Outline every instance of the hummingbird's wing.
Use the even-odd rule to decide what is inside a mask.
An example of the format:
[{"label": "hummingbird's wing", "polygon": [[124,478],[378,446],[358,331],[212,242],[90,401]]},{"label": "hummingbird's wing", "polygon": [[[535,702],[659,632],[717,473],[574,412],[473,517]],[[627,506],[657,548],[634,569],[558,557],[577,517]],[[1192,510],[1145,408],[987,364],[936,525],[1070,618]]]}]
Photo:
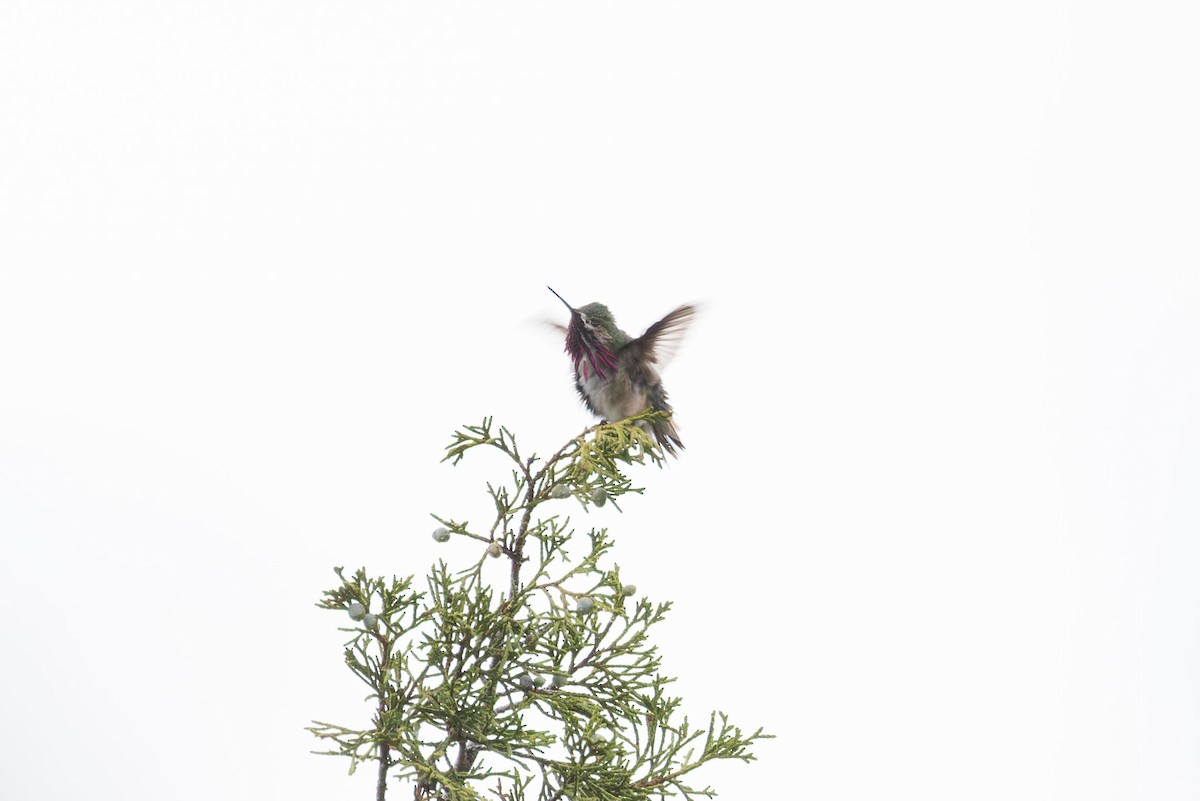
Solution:
[{"label": "hummingbird's wing", "polygon": [[694,305],[689,304],[680,306],[652,325],[639,337],[630,341],[622,351],[627,352],[639,361],[643,360],[656,363],[661,367],[665,365],[677,350],[687,327],[694,318],[697,310]]}]

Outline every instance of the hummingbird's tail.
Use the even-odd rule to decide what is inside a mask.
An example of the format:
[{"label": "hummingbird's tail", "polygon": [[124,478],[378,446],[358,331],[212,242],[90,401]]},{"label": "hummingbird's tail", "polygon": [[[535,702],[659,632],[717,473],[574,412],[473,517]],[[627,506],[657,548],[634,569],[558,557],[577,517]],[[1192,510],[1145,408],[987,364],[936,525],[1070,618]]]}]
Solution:
[{"label": "hummingbird's tail", "polygon": [[672,419],[668,418],[660,418],[651,423],[647,422],[641,424],[644,428],[654,435],[659,445],[665,453],[678,458],[677,449],[685,449],[681,441]]},{"label": "hummingbird's tail", "polygon": [[650,408],[659,412],[665,412],[667,416],[643,422],[642,427],[654,435],[658,444],[665,454],[678,458],[677,449],[684,449],[683,444],[680,439],[673,420],[673,411],[661,381],[657,381],[648,389],[647,398]]}]

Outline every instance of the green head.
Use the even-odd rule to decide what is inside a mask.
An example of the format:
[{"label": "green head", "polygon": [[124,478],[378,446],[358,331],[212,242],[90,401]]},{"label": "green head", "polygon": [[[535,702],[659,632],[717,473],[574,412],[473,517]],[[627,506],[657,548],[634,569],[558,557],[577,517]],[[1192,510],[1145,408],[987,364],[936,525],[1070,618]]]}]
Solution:
[{"label": "green head", "polygon": [[624,345],[627,337],[617,326],[610,310],[604,304],[593,302],[581,307],[577,310],[582,324],[593,333],[598,340],[616,347]]},{"label": "green head", "polygon": [[616,326],[613,316],[607,307],[599,303],[591,303],[577,309],[569,304],[551,288],[550,289],[571,312],[571,319],[567,327],[566,350],[578,369],[585,362],[600,376],[605,377],[610,369],[616,370],[617,362],[615,353],[628,342],[628,336]]}]

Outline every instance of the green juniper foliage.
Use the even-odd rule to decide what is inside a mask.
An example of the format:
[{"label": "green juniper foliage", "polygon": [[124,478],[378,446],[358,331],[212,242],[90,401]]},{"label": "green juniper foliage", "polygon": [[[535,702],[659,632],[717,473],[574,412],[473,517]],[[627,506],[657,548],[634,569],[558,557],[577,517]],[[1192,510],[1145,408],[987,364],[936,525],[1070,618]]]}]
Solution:
[{"label": "green juniper foliage", "polygon": [[[520,455],[514,435],[488,420],[455,433],[445,458],[456,464],[471,450],[484,445],[501,451],[512,462],[511,484],[488,487],[496,515],[487,530],[442,517],[434,539],[466,538],[485,544],[478,561],[457,572],[439,561],[418,590],[412,578],[387,580],[336,569],[341,585],[324,593],[320,607],[349,614],[354,623],[345,650],[346,665],[369,689],[375,712],[369,728],[362,730],[316,721],[309,730],[331,745],[324,753],[349,757],[351,773],[361,762],[374,761],[378,773],[377,799],[384,800],[389,775],[410,781],[417,800],[460,801],[467,799],[613,801],[714,795],[712,788],[691,785],[693,770],[713,759],[753,760],[749,747],[767,734],[744,734],[721,713],[711,713],[707,726],[695,727],[677,711],[681,700],[665,692],[671,679],[659,675],[660,659],[647,634],[671,606],[636,597],[636,588],[621,581],[617,566],[603,567],[612,544],[605,529],[589,531],[579,557],[567,552],[581,545],[562,509],[571,496],[585,507],[613,502],[627,492],[641,493],[621,471],[624,465],[663,462],[655,441],[637,422],[652,422],[664,413],[650,412],[624,421],[592,427],[545,461]],[[488,558],[507,558],[507,578],[489,581]]]}]

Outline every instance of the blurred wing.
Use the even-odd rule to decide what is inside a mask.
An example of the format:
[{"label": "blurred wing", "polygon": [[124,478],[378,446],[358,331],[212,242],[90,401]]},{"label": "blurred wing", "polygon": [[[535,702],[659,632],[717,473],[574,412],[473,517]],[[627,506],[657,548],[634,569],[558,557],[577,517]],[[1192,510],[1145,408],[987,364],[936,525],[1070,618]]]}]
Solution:
[{"label": "blurred wing", "polygon": [[689,304],[679,307],[657,322],[651,325],[641,337],[631,341],[626,347],[638,349],[640,356],[663,367],[676,352],[688,326],[694,318],[697,310],[696,306]]}]

